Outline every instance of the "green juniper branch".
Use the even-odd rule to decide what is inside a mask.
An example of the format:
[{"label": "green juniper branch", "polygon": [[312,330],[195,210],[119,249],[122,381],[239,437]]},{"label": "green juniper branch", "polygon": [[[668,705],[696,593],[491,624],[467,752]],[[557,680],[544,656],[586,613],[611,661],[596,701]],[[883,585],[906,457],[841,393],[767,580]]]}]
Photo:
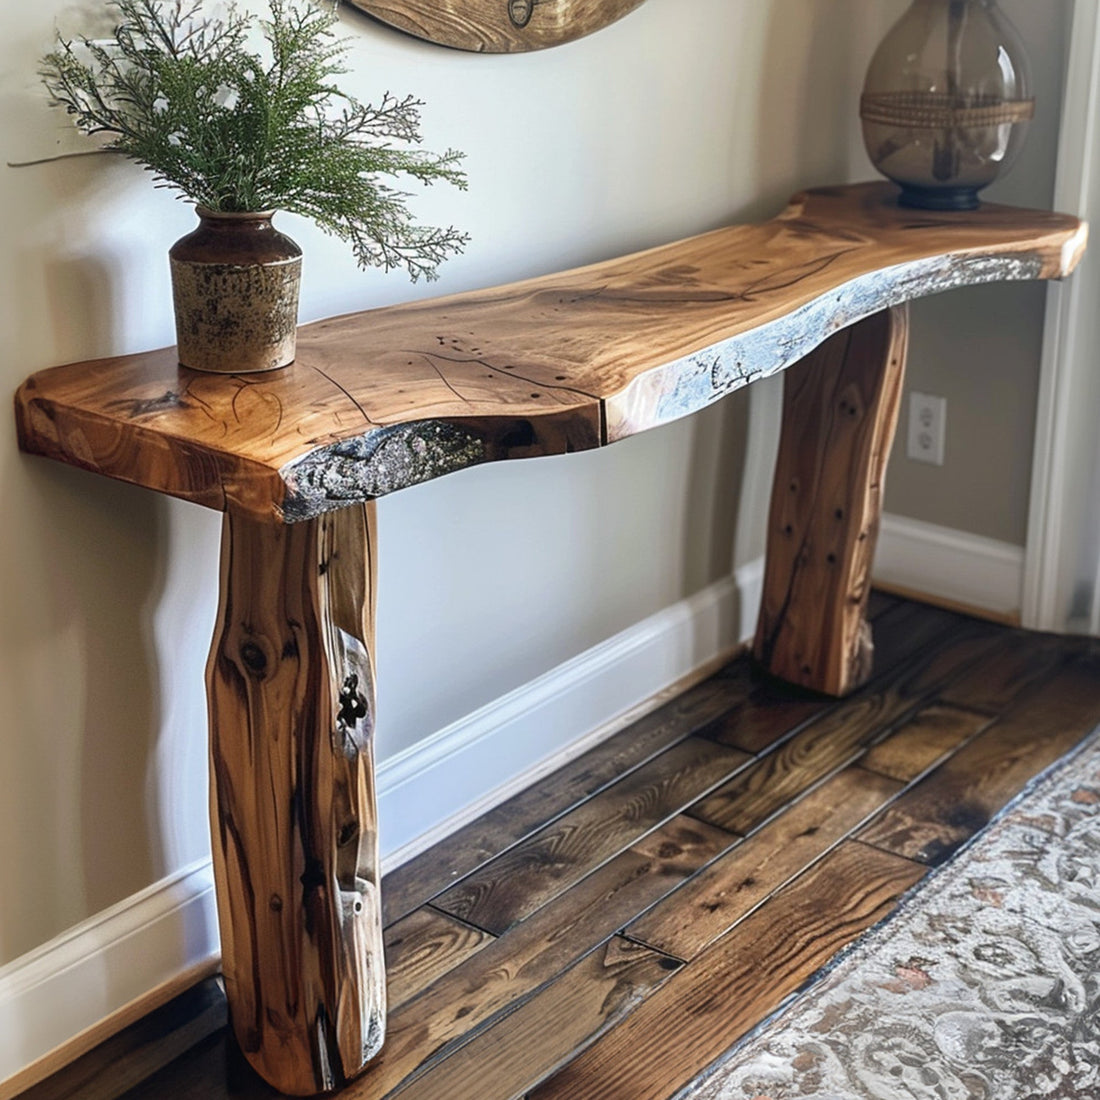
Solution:
[{"label": "green juniper branch", "polygon": [[339,90],[332,79],[347,70],[342,61],[349,47],[335,32],[336,16],[306,0],[269,0],[271,18],[262,23],[264,55],[248,49],[248,20],[231,6],[224,19],[201,16],[202,0],[109,0],[121,19],[109,43],[58,38],[57,48],[43,60],[41,74],[52,99],[67,110],[82,131],[112,135],[109,147],[146,166],[159,183],[214,211],[286,210],[312,218],[323,230],[350,244],[360,266],[404,267],[412,279],[435,277],[438,264],[463,248],[469,238],[454,228],[416,226],[407,205],[408,194],[388,184],[386,177],[404,177],[429,185],[439,180],[466,189],[459,151],[434,154],[420,149],[420,100],[384,95],[379,105],[364,104]]}]

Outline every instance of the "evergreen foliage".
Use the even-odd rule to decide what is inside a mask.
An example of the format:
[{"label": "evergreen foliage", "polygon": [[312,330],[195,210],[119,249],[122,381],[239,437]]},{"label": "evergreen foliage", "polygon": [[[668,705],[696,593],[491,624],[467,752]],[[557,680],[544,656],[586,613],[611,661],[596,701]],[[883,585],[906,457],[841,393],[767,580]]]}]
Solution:
[{"label": "evergreen foliage", "polygon": [[405,267],[412,279],[435,277],[438,264],[465,245],[468,238],[455,229],[417,226],[407,206],[408,195],[385,181],[399,175],[428,184],[441,180],[465,189],[460,152],[432,153],[414,148],[420,141],[419,100],[385,94],[378,106],[364,104],[338,89],[332,79],[347,70],[343,60],[349,45],[335,33],[336,14],[307,0],[270,0],[270,19],[261,22],[262,49],[252,49],[250,20],[231,6],[223,18],[201,15],[202,0],[109,0],[121,18],[111,41],[58,39],[57,46],[43,61],[41,74],[54,102],[65,107],[81,131],[112,135],[109,147],[146,166],[162,185],[215,212],[285,209],[312,218],[322,229],[349,243],[361,266]]}]

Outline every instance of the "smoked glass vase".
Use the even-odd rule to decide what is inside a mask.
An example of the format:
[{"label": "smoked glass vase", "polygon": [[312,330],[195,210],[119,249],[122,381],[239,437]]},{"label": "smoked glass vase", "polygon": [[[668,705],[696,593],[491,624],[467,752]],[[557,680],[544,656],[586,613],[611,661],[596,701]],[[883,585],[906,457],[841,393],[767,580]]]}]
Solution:
[{"label": "smoked glass vase", "polygon": [[870,158],[880,172],[903,187],[899,202],[908,206],[946,210],[975,209],[979,204],[978,193],[1011,165],[1019,151],[1034,109],[1029,68],[1021,38],[994,0],[916,0],[886,36],[874,56],[867,75],[861,105],[864,140]]}]

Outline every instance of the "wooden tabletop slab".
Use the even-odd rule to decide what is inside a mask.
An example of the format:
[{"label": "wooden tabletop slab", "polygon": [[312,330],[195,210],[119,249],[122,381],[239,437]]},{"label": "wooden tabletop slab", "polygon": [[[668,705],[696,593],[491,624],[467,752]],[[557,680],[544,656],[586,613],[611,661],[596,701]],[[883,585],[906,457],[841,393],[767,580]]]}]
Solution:
[{"label": "wooden tabletop slab", "polygon": [[1005,280],[1060,278],[1071,273],[1084,251],[1088,227],[1070,216],[991,205],[963,214],[900,209],[893,186],[879,183],[814,190],[795,196],[784,213],[763,224],[730,227],[640,253],[512,285],[323,320],[300,329],[297,361],[291,367],[261,375],[224,376],[199,373],[178,366],[174,348],[59,367],[32,375],[15,395],[22,449],[203,504],[283,521],[307,518],[483,462],[595,448],[696,411],[732,391],[793,364],[838,329],[891,305],[963,285]]}]

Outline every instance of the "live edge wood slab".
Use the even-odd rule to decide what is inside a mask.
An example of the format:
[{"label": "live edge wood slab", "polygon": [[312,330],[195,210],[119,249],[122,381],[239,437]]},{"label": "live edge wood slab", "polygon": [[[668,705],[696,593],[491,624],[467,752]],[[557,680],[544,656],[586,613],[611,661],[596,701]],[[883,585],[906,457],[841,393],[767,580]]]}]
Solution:
[{"label": "live edge wood slab", "polygon": [[896,422],[907,344],[907,300],[968,284],[1068,276],[1084,252],[1087,228],[1074,217],[988,205],[967,214],[899,209],[890,185],[871,184],[806,191],[767,224],[730,227],[628,257],[489,290],[335,318],[302,327],[296,364],[265,376],[210,376],[179,368],[173,348],[45,370],[26,380],[15,397],[22,449],[225,511],[219,617],[208,667],[214,853],[224,968],[235,1033],[247,1058],[277,1089],[300,1096],[335,1087],[360,1071],[384,1041],[385,1013],[372,745],[374,706],[375,497],[480,463],[597,448],[693,412],[747,384],[790,367],[769,526],[769,547],[755,655],[774,674],[819,691],[844,695],[869,676],[872,650],[865,609],[887,457]]}]

